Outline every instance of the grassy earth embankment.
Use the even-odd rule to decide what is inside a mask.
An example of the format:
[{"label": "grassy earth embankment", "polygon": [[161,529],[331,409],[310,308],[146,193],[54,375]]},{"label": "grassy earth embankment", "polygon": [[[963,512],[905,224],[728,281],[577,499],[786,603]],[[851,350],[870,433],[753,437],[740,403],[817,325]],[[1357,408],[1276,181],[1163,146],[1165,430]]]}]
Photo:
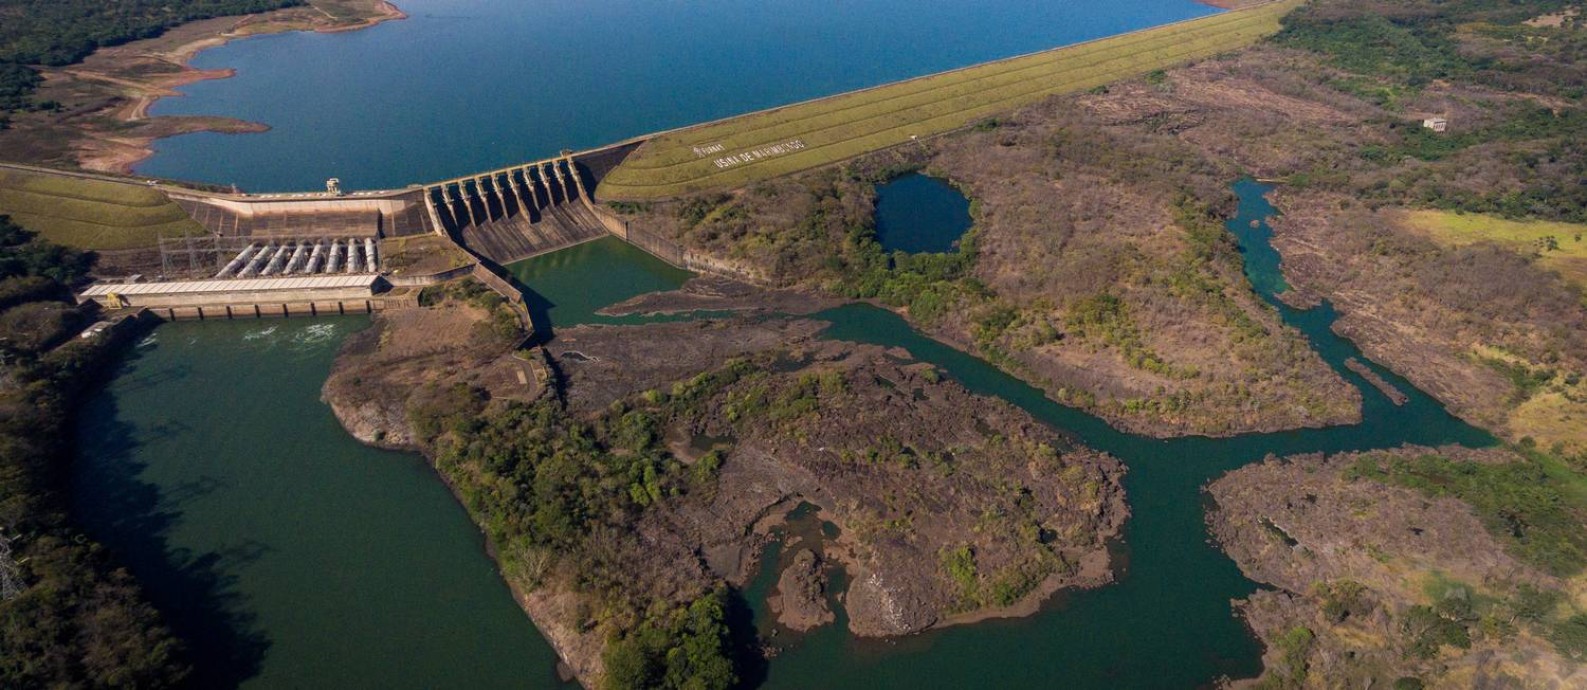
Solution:
[{"label": "grassy earth embankment", "polygon": [[[1280,0],[1272,3],[835,96],[661,134],[647,142],[601,182],[596,194],[601,198],[625,200],[656,199],[709,190],[733,188],[793,172],[810,169],[973,124],[986,117],[1040,101],[1052,95],[1078,92],[1181,63],[1245,47],[1279,30],[1279,18],[1299,5],[1299,0]],[[800,147],[767,156],[756,156],[754,151],[798,141]],[[719,168],[717,160],[747,154],[751,160]],[[701,155],[696,148],[722,148]]]},{"label": "grassy earth embankment", "polygon": [[52,242],[77,249],[94,250],[112,250],[152,247],[161,236],[168,238],[204,234],[203,228],[175,203],[159,190],[129,182],[121,183],[75,176],[43,173],[13,168],[0,168],[0,213],[12,216],[17,222]]}]

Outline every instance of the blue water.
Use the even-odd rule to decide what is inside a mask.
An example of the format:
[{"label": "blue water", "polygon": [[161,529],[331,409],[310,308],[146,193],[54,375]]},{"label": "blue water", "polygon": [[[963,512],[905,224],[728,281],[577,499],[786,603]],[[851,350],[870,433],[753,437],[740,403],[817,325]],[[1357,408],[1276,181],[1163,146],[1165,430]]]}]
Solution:
[{"label": "blue water", "polygon": [[938,253],[950,251],[972,224],[969,200],[946,181],[921,174],[909,174],[878,187],[875,217],[878,240],[887,251],[899,250],[912,253]]},{"label": "blue water", "polygon": [[909,0],[691,0],[591,0],[576,3],[535,0],[395,0],[411,18],[344,34],[292,33],[240,40],[197,55],[195,67],[237,69],[236,78],[196,83],[182,89],[188,96],[161,100],[152,108],[155,115],[223,115],[265,123],[272,131],[248,135],[192,134],[156,142],[156,155],[137,167],[144,174],[235,185],[250,191],[316,190],[332,175],[354,189],[389,188],[473,172],[661,130],[1217,12],[1190,0],[1121,0],[1106,3],[1015,0],[913,2]]}]

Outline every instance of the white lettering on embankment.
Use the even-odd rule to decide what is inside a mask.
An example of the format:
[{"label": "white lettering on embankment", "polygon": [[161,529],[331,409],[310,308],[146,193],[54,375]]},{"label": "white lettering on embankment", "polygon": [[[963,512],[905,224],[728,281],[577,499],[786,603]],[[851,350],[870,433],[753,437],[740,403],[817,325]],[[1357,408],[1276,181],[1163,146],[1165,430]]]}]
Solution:
[{"label": "white lettering on embankment", "polygon": [[709,144],[697,145],[692,147],[693,152],[698,158],[702,158],[708,155],[719,153],[725,149],[725,145],[721,143],[711,143]]},{"label": "white lettering on embankment", "polygon": [[731,156],[716,159],[714,163],[719,169],[723,169],[772,157],[785,154],[805,148],[806,146],[802,140],[794,139],[782,143],[750,150]]}]

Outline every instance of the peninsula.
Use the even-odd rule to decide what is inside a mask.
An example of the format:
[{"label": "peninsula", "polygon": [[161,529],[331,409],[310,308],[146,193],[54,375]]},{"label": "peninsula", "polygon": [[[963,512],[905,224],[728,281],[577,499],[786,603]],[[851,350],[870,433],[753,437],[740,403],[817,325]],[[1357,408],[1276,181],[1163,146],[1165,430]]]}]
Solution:
[{"label": "peninsula", "polygon": [[[123,15],[104,17],[105,28],[82,24],[53,36],[54,30],[19,20],[0,33],[0,65],[7,65],[1,93],[17,95],[0,101],[0,160],[130,175],[133,166],[151,154],[150,144],[159,138],[204,131],[239,133],[263,131],[263,124],[222,117],[150,117],[149,109],[157,99],[179,95],[178,88],[194,82],[231,76],[230,70],[199,70],[187,64],[199,52],[239,38],[290,31],[336,32],[354,30],[405,16],[387,0],[240,0],[205,3],[188,14],[159,19],[144,17],[129,20],[146,2],[128,3]],[[31,33],[46,35],[47,51],[16,48]],[[66,17],[40,17],[39,23],[71,24]],[[58,11],[68,16],[79,3],[67,2]]]}]

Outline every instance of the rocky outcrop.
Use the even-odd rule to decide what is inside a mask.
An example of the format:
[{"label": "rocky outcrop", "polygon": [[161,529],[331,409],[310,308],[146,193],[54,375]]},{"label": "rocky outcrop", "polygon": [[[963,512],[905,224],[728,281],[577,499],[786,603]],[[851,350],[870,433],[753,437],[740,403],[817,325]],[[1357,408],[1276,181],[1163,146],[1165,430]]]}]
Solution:
[{"label": "rocky outcrop", "polygon": [[1527,609],[1528,596],[1560,597],[1570,585],[1520,560],[1483,523],[1466,502],[1359,476],[1359,462],[1390,462],[1435,456],[1459,463],[1509,463],[1521,460],[1509,451],[1410,447],[1394,451],[1273,459],[1232,472],[1207,487],[1216,504],[1207,517],[1217,541],[1249,578],[1270,586],[1235,605],[1265,646],[1263,677],[1237,686],[1301,688],[1370,687],[1486,688],[1491,687],[1581,688],[1587,681],[1587,670],[1564,656],[1550,641],[1558,616],[1550,604],[1540,612]]},{"label": "rocky outcrop", "polygon": [[[821,545],[822,556],[800,552],[780,578],[776,605],[786,627],[799,630],[830,622],[823,560],[843,565],[852,582],[844,596],[852,633],[865,636],[900,636],[975,615],[1024,615],[1060,587],[1097,586],[1110,581],[1106,546],[1127,519],[1118,460],[1071,443],[1008,403],[971,394],[899,350],[817,339],[824,323],[805,319],[763,318],[562,329],[544,351],[554,392],[536,394],[524,381],[517,357],[471,335],[466,323],[445,324],[442,309],[377,315],[375,327],[348,342],[324,391],[348,431],[367,441],[432,447],[403,413],[432,403],[425,396],[463,386],[475,391],[488,415],[511,399],[610,429],[631,409],[658,421],[658,439],[712,439],[712,450],[674,455],[695,484],[687,493],[664,495],[622,528],[589,535],[582,556],[623,575],[621,597],[673,606],[687,604],[725,581],[743,586],[763,544],[766,523],[805,501],[837,526],[842,537]],[[581,589],[582,574],[554,553],[497,553],[519,600],[575,676],[588,686],[599,682],[609,641],[628,633],[599,612],[598,594]],[[467,484],[480,469],[449,474]]]},{"label": "rocky outcrop", "polygon": [[325,402],[330,405],[334,414],[345,430],[356,439],[365,444],[388,449],[409,450],[416,448],[416,442],[408,426],[404,411],[399,407],[388,402],[371,400],[355,403],[341,397],[326,397]]},{"label": "rocky outcrop", "polygon": [[[733,357],[758,357],[755,372],[674,419],[668,437],[733,439],[710,501],[682,502],[645,516],[710,558],[716,574],[742,585],[745,576],[735,565],[754,560],[753,526],[781,506],[809,502],[841,529],[842,537],[825,555],[843,566],[852,582],[843,596],[851,633],[873,637],[903,635],[971,617],[1028,615],[1045,596],[1062,587],[1103,585],[1111,580],[1104,543],[1116,535],[1128,513],[1119,479],[1123,469],[1115,459],[1068,442],[1008,403],[974,395],[899,350],[814,339],[820,322],[804,319],[673,323],[641,327],[583,327],[565,330],[547,347],[564,379],[569,407],[588,415],[625,396],[677,394],[692,369]],[[950,574],[944,555],[963,548],[969,556],[960,580]],[[1046,543],[1020,536],[1020,519],[1027,519],[1055,538]],[[1032,500],[1015,507],[1006,487],[1023,486]],[[1002,601],[992,596],[996,582],[1019,582]],[[989,512],[1010,520],[1007,524],[982,524]]]},{"label": "rocky outcrop", "polygon": [[777,616],[777,622],[784,627],[797,632],[803,632],[832,622],[836,618],[826,602],[827,578],[820,560],[812,550],[802,548],[782,572],[771,600],[771,609]]}]

